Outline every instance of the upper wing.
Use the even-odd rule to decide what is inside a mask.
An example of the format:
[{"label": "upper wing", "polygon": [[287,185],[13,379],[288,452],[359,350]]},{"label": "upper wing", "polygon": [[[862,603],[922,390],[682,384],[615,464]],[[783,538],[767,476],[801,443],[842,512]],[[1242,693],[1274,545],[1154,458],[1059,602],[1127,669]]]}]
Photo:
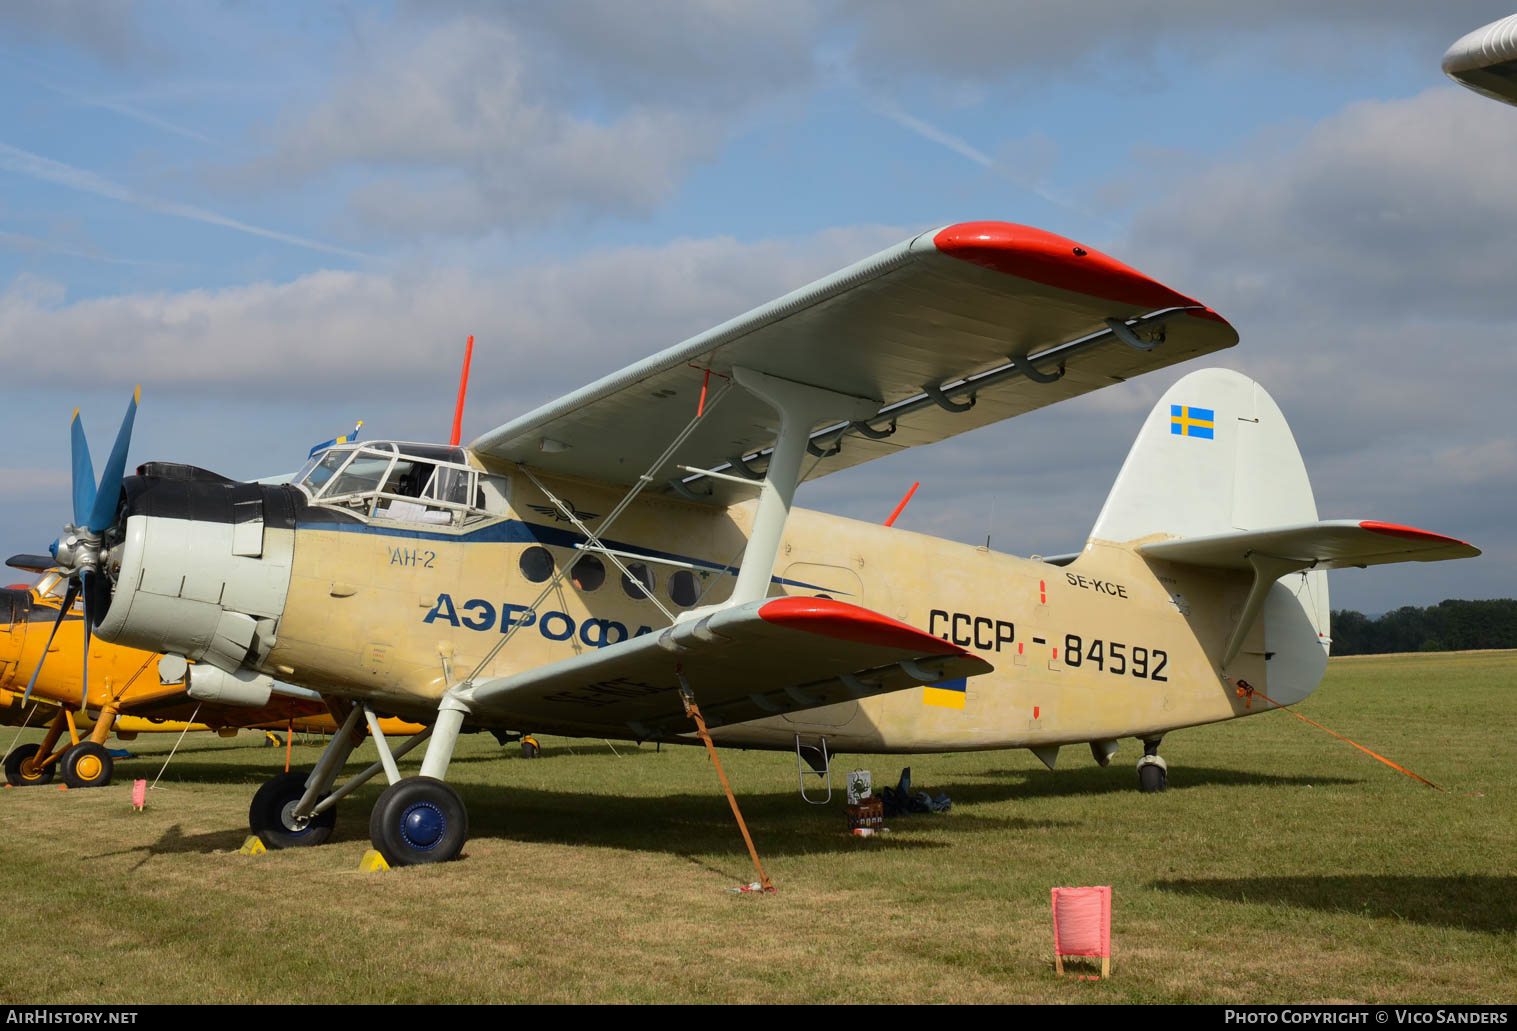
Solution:
[{"label": "upper wing", "polygon": [[[879,415],[863,423],[814,427],[815,454],[842,448],[822,459],[812,475],[836,471],[906,447],[935,441],[1237,343],[1236,331],[1215,312],[1105,255],[1041,230],[1004,223],[963,223],[925,233],[591,384],[485,434],[470,445],[479,454],[628,486],[644,473],[695,415],[702,398],[724,386],[734,365],[876,402]],[[658,476],[688,478],[698,492],[728,497],[720,482],[696,483],[675,469],[676,463],[714,469],[763,451],[775,443],[777,417],[766,403],[736,387],[716,405]]]},{"label": "upper wing", "polygon": [[1336,520],[1308,524],[1168,540],[1140,545],[1137,550],[1146,557],[1217,568],[1250,570],[1249,554],[1258,554],[1299,562],[1312,568],[1328,569],[1409,561],[1430,561],[1479,556],[1480,550],[1451,537],[1404,526],[1374,521]]},{"label": "upper wing", "polygon": [[909,687],[988,672],[994,667],[975,654],[889,617],[843,602],[814,598],[777,598],[742,605],[519,674],[480,682],[459,697],[488,723],[586,736],[627,735],[649,740],[689,729],[679,690],[682,674],[709,725],[716,726],[825,705]]}]

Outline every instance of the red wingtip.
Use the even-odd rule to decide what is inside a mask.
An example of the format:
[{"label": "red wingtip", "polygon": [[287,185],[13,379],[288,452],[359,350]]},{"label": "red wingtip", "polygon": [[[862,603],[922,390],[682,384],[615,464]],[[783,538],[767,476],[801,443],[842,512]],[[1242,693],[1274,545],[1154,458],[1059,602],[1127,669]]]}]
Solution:
[{"label": "red wingtip", "polygon": [[851,604],[829,599],[810,597],[773,598],[759,609],[759,615],[767,622],[793,629],[853,642],[941,655],[954,654],[970,656],[974,653],[883,614]]},{"label": "red wingtip", "polygon": [[1197,306],[1198,302],[1167,287],[1107,255],[1069,239],[1033,227],[1001,222],[968,222],[950,226],[938,232],[933,240],[939,252],[980,266],[1050,286],[1150,310],[1186,306]]},{"label": "red wingtip", "polygon": [[1360,521],[1360,527],[1375,533],[1407,539],[1455,544],[1471,547],[1467,542],[1449,536],[1402,525],[1376,521]]}]

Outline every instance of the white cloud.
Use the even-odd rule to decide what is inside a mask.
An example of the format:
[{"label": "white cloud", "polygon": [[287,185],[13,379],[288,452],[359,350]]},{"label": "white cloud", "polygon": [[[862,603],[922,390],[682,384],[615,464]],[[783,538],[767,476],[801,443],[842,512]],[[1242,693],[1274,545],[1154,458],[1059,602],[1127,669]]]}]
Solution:
[{"label": "white cloud", "polygon": [[639,105],[595,116],[546,103],[530,76],[531,59],[518,34],[501,22],[466,15],[431,27],[403,22],[393,25],[366,53],[363,64],[339,78],[330,95],[311,108],[287,115],[275,133],[275,152],[251,170],[260,177],[309,177],[348,167],[366,168],[368,181],[352,196],[351,209],[358,230],[408,236],[447,234],[476,235],[504,225],[537,224],[584,213],[643,214],[669,198],[692,163],[712,157],[726,139],[723,124],[699,113]]},{"label": "white cloud", "polygon": [[0,356],[17,382],[68,387],[75,370],[54,360],[50,342],[67,339],[75,353],[105,357],[141,378],[149,394],[191,388],[198,394],[241,397],[274,391],[287,398],[362,391],[382,405],[386,394],[403,395],[416,376],[455,376],[458,347],[468,332],[478,336],[473,395],[505,416],[629,363],[909,236],[907,229],[864,226],[748,245],[726,238],[675,241],[665,246],[601,251],[560,263],[519,269],[405,268],[371,272],[319,271],[285,283],[261,283],[220,289],[121,295],[65,303],[59,285],[27,278],[0,295]]}]

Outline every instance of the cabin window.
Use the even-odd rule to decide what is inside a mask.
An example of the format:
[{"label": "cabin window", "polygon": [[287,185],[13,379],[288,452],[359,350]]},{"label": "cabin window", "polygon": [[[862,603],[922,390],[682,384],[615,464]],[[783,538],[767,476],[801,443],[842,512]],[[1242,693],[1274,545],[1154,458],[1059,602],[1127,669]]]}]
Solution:
[{"label": "cabin window", "polygon": [[533,546],[526,549],[522,554],[519,561],[519,567],[522,574],[530,583],[541,583],[546,581],[554,574],[554,558],[547,549],[540,546]]},{"label": "cabin window", "polygon": [[621,579],[623,590],[632,599],[640,601],[648,598],[655,587],[655,576],[646,564],[634,562],[627,565],[628,575],[623,575]]},{"label": "cabin window", "polygon": [[670,598],[677,606],[684,607],[692,606],[699,600],[700,594],[699,582],[695,574],[688,570],[681,570],[677,571],[670,576],[668,588]]},{"label": "cabin window", "polygon": [[596,555],[582,555],[572,568],[572,581],[577,590],[584,592],[591,592],[597,590],[605,581],[605,568],[601,560]]}]

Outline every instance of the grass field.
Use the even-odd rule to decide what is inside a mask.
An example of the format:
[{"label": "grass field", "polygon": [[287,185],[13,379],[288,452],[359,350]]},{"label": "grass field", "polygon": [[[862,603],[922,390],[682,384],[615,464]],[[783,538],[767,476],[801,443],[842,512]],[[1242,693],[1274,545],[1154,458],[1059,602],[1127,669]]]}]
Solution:
[{"label": "grass field", "polygon": [[[129,779],[154,776],[173,742],[138,738],[113,787],[98,790],[16,789],[0,791],[0,858],[8,875],[0,926],[11,957],[0,969],[0,1003],[321,1002],[1508,1002],[1517,997],[1517,878],[1513,875],[1517,652],[1338,659],[1302,712],[1447,788],[1439,794],[1283,712],[1175,733],[1164,742],[1171,789],[1160,796],[1137,793],[1132,740],[1103,771],[1082,747],[1068,748],[1052,774],[1027,752],[839,759],[837,772],[864,766],[885,786],[909,763],[915,786],[952,796],[952,812],[891,819],[888,839],[847,836],[839,798],[826,809],[799,801],[793,755],[728,751],[722,756],[778,895],[730,895],[728,888],[753,879],[746,853],[703,751],[545,739],[545,759],[528,762],[483,734],[464,739],[449,775],[469,805],[473,837],[457,864],[359,874],[375,783],[342,806],[333,844],[254,857],[238,855],[251,793],[285,756],[254,741],[188,737],[142,814],[131,811]],[[1051,958],[1050,886],[1113,885],[1112,977],[1099,983],[1056,978]],[[318,748],[296,746],[295,764],[310,767]]]}]

